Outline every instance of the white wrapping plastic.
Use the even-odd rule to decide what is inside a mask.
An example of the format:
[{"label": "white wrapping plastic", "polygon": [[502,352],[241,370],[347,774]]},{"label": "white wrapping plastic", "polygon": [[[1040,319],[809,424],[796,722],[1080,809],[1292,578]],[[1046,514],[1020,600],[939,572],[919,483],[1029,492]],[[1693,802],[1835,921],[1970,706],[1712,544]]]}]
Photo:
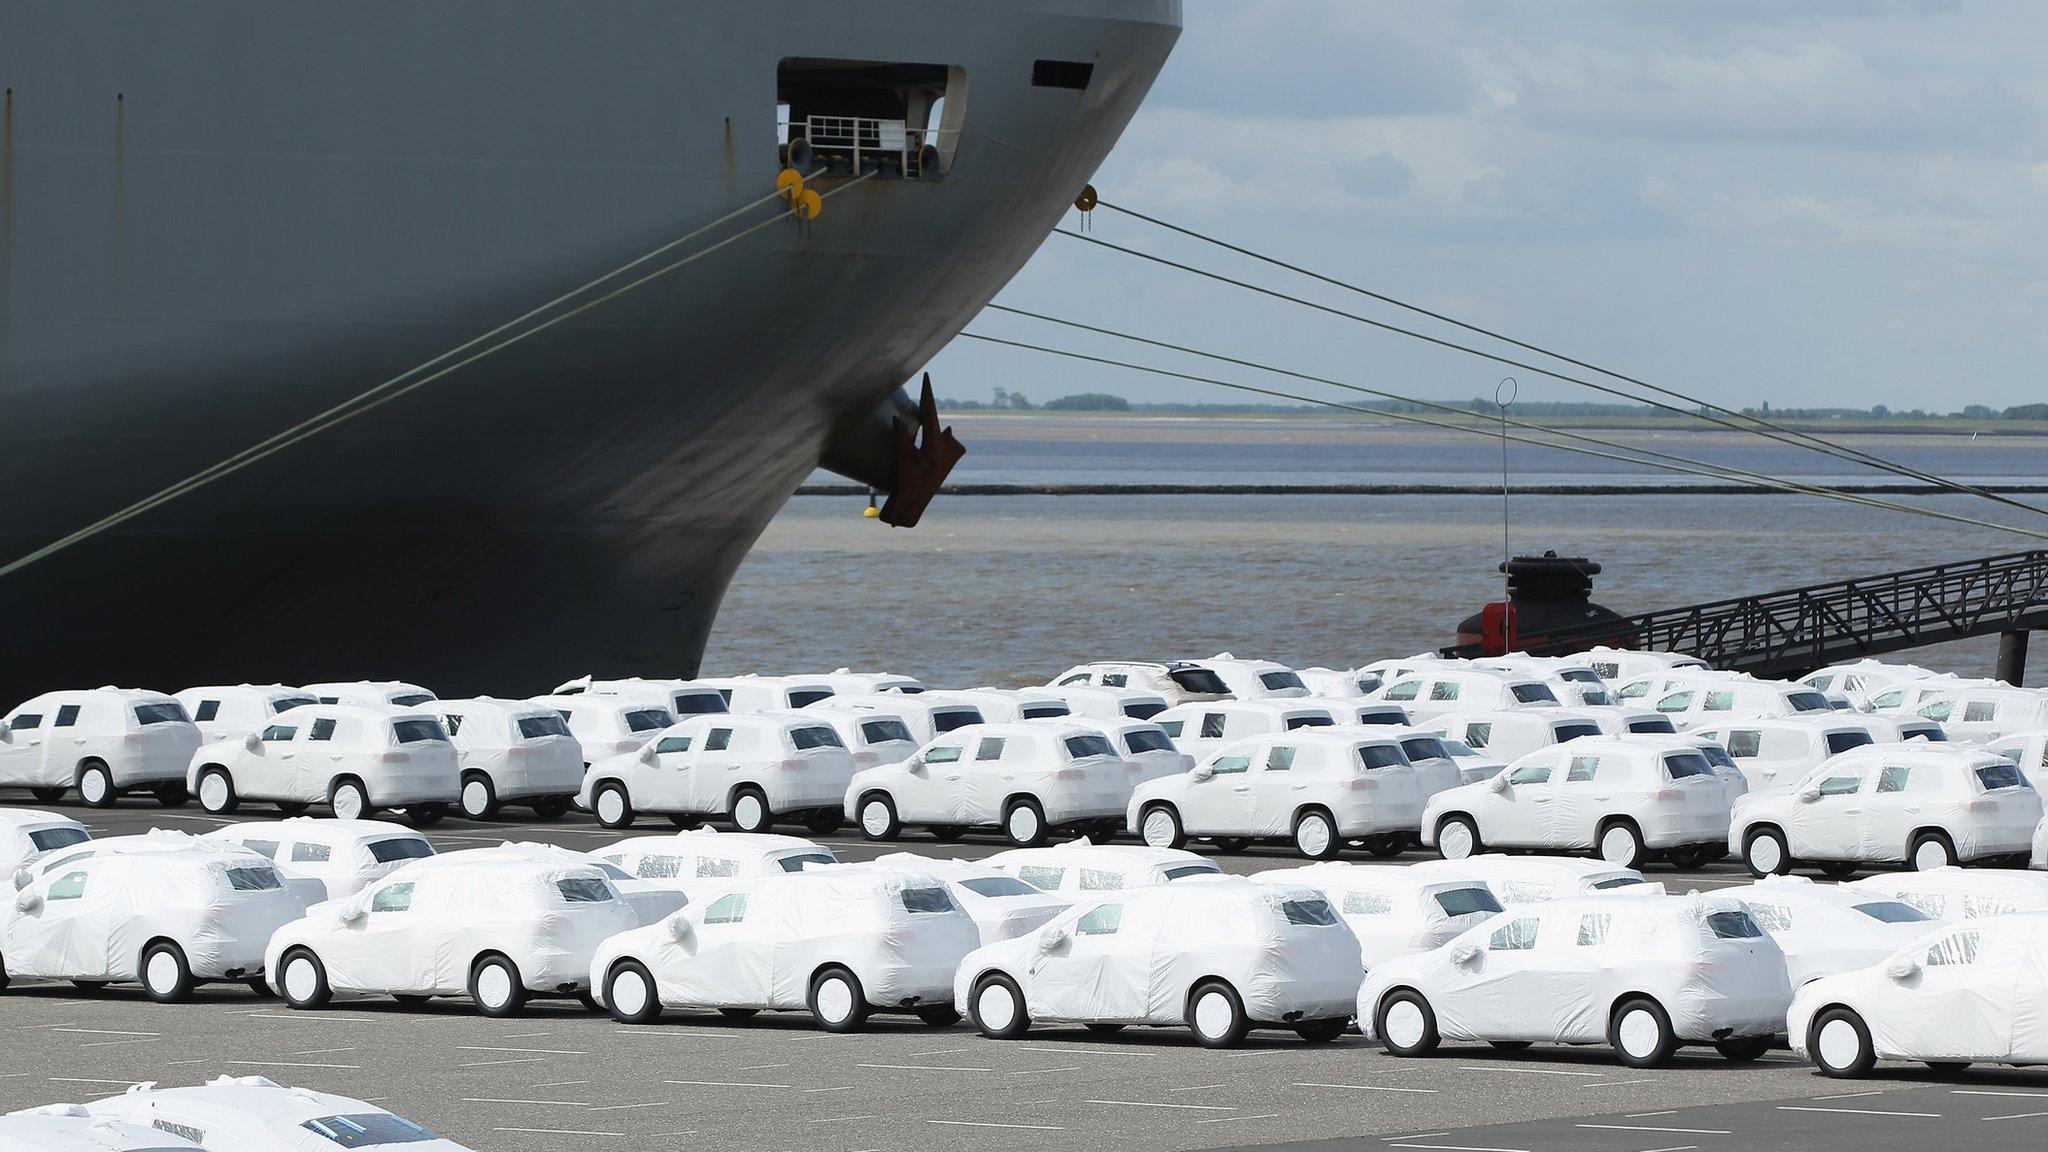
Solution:
[{"label": "white wrapping plastic", "polygon": [[1959,922],[2015,913],[2048,911],[2048,876],[2027,870],[1945,867],[1929,870],[1878,874],[1842,885],[1843,889],[1896,900],[1938,919]]},{"label": "white wrapping plastic", "polygon": [[1030,934],[980,948],[963,959],[953,984],[954,1003],[964,1014],[971,1010],[977,986],[992,973],[1009,977],[1023,993],[1027,1014],[1035,1021],[1112,1022],[1175,1025],[1185,1022],[1191,990],[1201,981],[1217,977],[1229,983],[1253,1024],[1273,1026],[1343,1018],[1350,1013],[1361,966],[1358,943],[1316,890],[1297,885],[1255,883],[1233,876],[1109,893],[1081,903]]},{"label": "white wrapping plastic", "polygon": [[570,991],[584,988],[592,952],[605,938],[637,926],[638,916],[595,863],[538,860],[521,850],[483,849],[445,854],[413,862],[353,897],[330,903],[277,931],[270,939],[265,966],[274,987],[280,984],[279,960],[298,948],[308,949],[321,963],[332,991],[452,995],[467,992],[471,970],[480,957],[496,952],[512,960],[526,989],[533,991]]},{"label": "white wrapping plastic", "polygon": [[974,920],[982,944],[1010,939],[1036,929],[1072,905],[1070,900],[1058,895],[1038,890],[1007,873],[975,861],[933,859],[909,853],[889,853],[866,863],[872,866],[932,876],[945,883],[954,898]]},{"label": "white wrapping plastic", "polygon": [[435,702],[431,709],[443,718],[458,756],[463,782],[463,812],[476,819],[491,814],[499,802],[523,800],[568,800],[578,792],[584,775],[581,745],[570,733],[564,720],[553,709],[527,701],[482,698]]},{"label": "white wrapping plastic", "polygon": [[192,975],[200,980],[254,977],[262,967],[264,945],[275,929],[300,917],[307,906],[267,861],[236,846],[170,833],[96,841],[91,854],[54,867],[46,865],[0,909],[0,948],[10,976],[113,981],[138,980],[144,948],[159,937],[171,940],[181,950]]},{"label": "white wrapping plastic", "polygon": [[1088,729],[1104,736],[1117,754],[1124,759],[1131,772],[1130,782],[1133,786],[1155,779],[1184,774],[1195,766],[1195,758],[1178,750],[1163,728],[1148,720],[1128,719],[1102,719],[1079,717],[1040,722],[1050,724],[1064,723]]},{"label": "white wrapping plastic", "polygon": [[2042,815],[2042,798],[2008,760],[1970,746],[1911,741],[1906,743],[1860,747],[1829,759],[1790,786],[1750,794],[1735,802],[1727,841],[1731,851],[1743,852],[1752,842],[1751,830],[1776,829],[1793,860],[1900,862],[1911,858],[1922,867],[1934,867],[1948,858],[1947,849],[1927,846],[1924,834],[1931,830],[1947,840],[1957,862],[2029,852]]},{"label": "white wrapping plastic", "polygon": [[149,1126],[94,1116],[81,1105],[58,1104],[9,1113],[0,1117],[0,1152],[171,1152],[176,1149],[199,1149],[199,1145]]},{"label": "white wrapping plastic", "polygon": [[[1336,850],[1344,839],[1414,833],[1429,791],[1397,740],[1381,727],[1325,727],[1292,731],[1225,744],[1188,773],[1146,782],[1133,791],[1125,816],[1128,829],[1156,847],[1177,847],[1186,837],[1292,837],[1302,853],[1316,857]],[[1304,828],[1311,819],[1320,822],[1314,829]]]},{"label": "white wrapping plastic", "polygon": [[294,882],[305,881],[318,886],[314,902],[349,896],[414,859],[432,855],[433,848],[423,835],[409,827],[378,820],[347,820],[301,816],[277,821],[254,821],[232,824],[205,834],[205,838],[236,843],[270,859],[278,870]]},{"label": "white wrapping plastic", "polygon": [[1303,885],[1322,893],[1359,941],[1362,960],[1368,969],[1393,958],[1434,948],[1504,908],[1483,881],[1436,878],[1408,867],[1361,865],[1339,861],[1257,872],[1247,878],[1256,883]]},{"label": "white wrapping plastic", "polygon": [[961,958],[979,943],[975,925],[935,877],[893,868],[841,865],[742,881],[709,893],[661,923],[619,934],[603,942],[591,960],[589,977],[598,997],[608,1003],[609,978],[623,961],[637,962],[653,977],[659,1003],[671,1008],[743,1008],[789,1010],[805,1008],[814,976],[834,965],[852,971],[871,1009],[916,1010],[949,1003],[953,974]]},{"label": "white wrapping plastic", "polygon": [[1841,1005],[1858,1014],[1865,1026],[1878,1058],[2023,1064],[2048,1062],[2048,914],[2022,913],[1957,924],[1898,950],[1880,963],[1814,981],[1800,989],[1788,1012],[1789,1039],[1794,1052],[1808,1057],[1814,1018],[1823,1008]]},{"label": "white wrapping plastic", "polygon": [[[1446,1040],[1605,1043],[1614,1010],[1623,998],[1645,994],[1662,1006],[1679,1041],[1697,1043],[1730,1037],[1759,1037],[1781,1033],[1791,993],[1782,953],[1734,901],[1703,897],[1579,897],[1506,910],[1435,950],[1390,961],[1367,973],[1355,1006],[1362,1031],[1373,1038],[1379,1008],[1388,991],[1405,987],[1419,991],[1434,1013],[1439,1034]],[[1737,919],[1710,920],[1721,913]]]},{"label": "white wrapping plastic", "polygon": [[1657,850],[1719,844],[1727,834],[1730,794],[1695,746],[1678,736],[1641,735],[1622,739],[1586,737],[1524,755],[1491,781],[1444,791],[1430,798],[1422,818],[1423,843],[1439,844],[1447,856],[1474,849],[1460,833],[1443,845],[1446,827],[1456,820],[1469,821],[1485,847],[1611,852],[1607,834],[1620,822],[1633,826],[1644,849]]},{"label": "white wrapping plastic", "polygon": [[1180,704],[1151,717],[1172,738],[1177,748],[1201,761],[1226,745],[1247,739],[1293,731],[1303,727],[1336,725],[1336,715],[1329,706],[1297,697],[1257,699],[1221,700]]},{"label": "white wrapping plastic", "polygon": [[[740,879],[797,872],[813,866],[837,862],[831,848],[804,838],[777,834],[723,832],[709,827],[665,835],[629,837],[601,847],[590,854],[599,861],[619,868],[640,883],[660,885],[692,898]],[[642,924],[654,922],[643,917]]]},{"label": "white wrapping plastic", "polygon": [[362,785],[371,808],[455,802],[459,791],[458,759],[439,718],[428,712],[371,704],[311,704],[278,714],[260,734],[206,744],[191,755],[185,775],[187,786],[209,811],[224,812],[240,801],[273,801],[288,804],[327,803],[341,780],[352,778]]},{"label": "white wrapping plastic", "polygon": [[1647,882],[1639,870],[1614,866],[1601,861],[1572,857],[1489,853],[1461,859],[1419,861],[1408,868],[1419,876],[1434,880],[1475,880],[1485,882],[1504,906],[1511,907],[1554,899],[1609,893],[1628,895],[1664,894],[1664,884]]},{"label": "white wrapping plastic", "polygon": [[1185,850],[1121,844],[1095,844],[1084,837],[1057,846],[1003,851],[985,858],[982,863],[1012,875],[1039,890],[1073,896],[1080,894],[1147,886],[1221,873],[1220,867],[1212,860]]},{"label": "white wrapping plastic", "polygon": [[518,860],[567,866],[594,866],[603,872],[613,891],[633,910],[637,925],[646,925],[663,919],[688,904],[687,890],[665,881],[639,878],[610,860],[548,843],[507,841],[493,848],[465,851],[464,860],[471,862]]},{"label": "white wrapping plastic", "polygon": [[825,718],[803,712],[763,711],[740,714],[697,715],[664,729],[637,752],[597,761],[585,776],[577,803],[616,827],[618,822],[597,798],[614,786],[623,790],[630,807],[624,810],[627,823],[635,812],[737,817],[738,808],[766,806],[760,817],[838,811],[853,770],[853,756]]},{"label": "white wrapping plastic", "polygon": [[[113,796],[104,789],[150,788],[182,780],[186,763],[203,738],[178,701],[156,692],[110,687],[45,693],[14,708],[0,724],[0,785],[63,788],[79,785],[88,804],[110,803]],[[99,779],[87,782],[88,771]]]},{"label": "white wrapping plastic", "polygon": [[1851,886],[1819,885],[1804,877],[1772,876],[1751,885],[1720,889],[1713,895],[1741,901],[1785,955],[1789,980],[1795,989],[1820,976],[1832,975],[1880,962],[1900,948],[1946,926],[1946,922],[1875,891],[1860,891]]},{"label": "white wrapping plastic", "polygon": [[55,850],[89,840],[90,835],[81,823],[60,814],[32,809],[0,808],[0,874],[10,877],[19,869]]},{"label": "white wrapping plastic", "polygon": [[934,738],[909,759],[855,773],[843,793],[844,813],[874,839],[889,839],[886,807],[902,826],[1010,826],[1013,811],[1025,801],[1036,806],[1039,818],[1029,831],[1093,820],[1122,819],[1136,773],[1098,731],[1061,721],[1036,721],[963,726]]},{"label": "white wrapping plastic", "polygon": [[401,1145],[409,1152],[470,1152],[464,1147],[374,1105],[357,1099],[295,1087],[286,1088],[260,1076],[220,1077],[199,1086],[160,1089],[152,1083],[137,1084],[121,1094],[98,1099],[84,1107],[93,1115],[187,1136],[216,1152],[263,1152],[391,1145]]}]

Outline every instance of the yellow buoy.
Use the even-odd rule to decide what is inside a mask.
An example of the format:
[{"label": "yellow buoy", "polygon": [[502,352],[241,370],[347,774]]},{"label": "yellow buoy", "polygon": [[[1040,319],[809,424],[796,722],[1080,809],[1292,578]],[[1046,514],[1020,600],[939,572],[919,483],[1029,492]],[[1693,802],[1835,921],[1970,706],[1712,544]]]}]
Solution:
[{"label": "yellow buoy", "polygon": [[799,219],[807,221],[816,219],[822,211],[822,198],[816,190],[805,189],[794,203],[794,211]]},{"label": "yellow buoy", "polygon": [[1098,205],[1099,199],[1097,192],[1091,184],[1085,186],[1075,199],[1074,206],[1082,212],[1090,212]]},{"label": "yellow buoy", "polygon": [[864,518],[877,518],[881,515],[879,508],[871,504],[865,508],[863,514]]},{"label": "yellow buoy", "polygon": [[805,193],[805,183],[802,174],[792,168],[785,168],[776,177],[776,190],[786,202],[793,203]]}]

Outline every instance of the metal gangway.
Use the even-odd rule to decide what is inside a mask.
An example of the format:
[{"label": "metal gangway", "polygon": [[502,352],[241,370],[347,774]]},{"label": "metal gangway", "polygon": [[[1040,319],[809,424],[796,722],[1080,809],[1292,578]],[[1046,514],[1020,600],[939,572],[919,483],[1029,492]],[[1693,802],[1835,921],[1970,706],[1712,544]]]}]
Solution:
[{"label": "metal gangway", "polygon": [[[1644,613],[1553,630],[1515,646],[1533,655],[1565,655],[1598,644],[1691,653],[1717,667],[1773,678],[1793,678],[1838,662],[1997,633],[2002,636],[1996,675],[2013,684],[2022,682],[2029,631],[2048,629],[2048,551],[2034,550],[1922,567]],[[1487,654],[1479,643],[1443,648],[1444,656],[1472,658]]]}]

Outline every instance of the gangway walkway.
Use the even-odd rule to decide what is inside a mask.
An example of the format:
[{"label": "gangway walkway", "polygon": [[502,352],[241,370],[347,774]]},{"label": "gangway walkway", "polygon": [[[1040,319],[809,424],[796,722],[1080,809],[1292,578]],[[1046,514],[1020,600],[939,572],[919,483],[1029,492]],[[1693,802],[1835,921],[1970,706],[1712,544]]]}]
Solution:
[{"label": "gangway walkway", "polygon": [[[2002,634],[1997,676],[2017,685],[2023,675],[2028,631],[2048,629],[2048,551],[2034,550],[1892,572],[1652,612],[1551,630],[1516,647],[1535,655],[1569,654],[1600,643],[1695,654],[1716,667],[1775,678],[1793,678],[1842,661],[1997,633]],[[1443,648],[1444,656],[1471,658],[1488,654],[1480,643]]]}]

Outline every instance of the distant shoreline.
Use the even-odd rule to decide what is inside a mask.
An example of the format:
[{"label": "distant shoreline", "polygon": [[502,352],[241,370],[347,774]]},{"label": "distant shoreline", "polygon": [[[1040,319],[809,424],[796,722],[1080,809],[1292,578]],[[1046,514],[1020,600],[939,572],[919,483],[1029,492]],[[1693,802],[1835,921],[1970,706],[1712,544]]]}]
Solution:
[{"label": "distant shoreline", "polygon": [[[1206,484],[1011,484],[973,483],[941,487],[941,497],[1098,496],[1256,496],[1279,495],[1401,496],[1499,496],[1501,485],[1340,484],[1336,485]],[[1725,484],[1553,484],[1549,485],[1510,485],[1511,495],[1603,496],[1712,495],[1746,496],[1759,495],[1803,496],[1812,494],[1757,485]],[[1957,494],[1952,490],[1921,484],[1829,485],[1835,491],[1861,495],[1933,496]],[[802,485],[793,495],[800,497],[860,497],[869,493],[863,486],[849,485]],[[1982,484],[1974,487],[1998,494],[2048,494],[2048,485],[2008,484]]]},{"label": "distant shoreline", "polygon": [[[940,409],[941,423],[964,419],[1009,421],[1070,420],[1117,422],[1185,422],[1202,421],[1351,423],[1375,427],[1416,426],[1413,422],[1382,413],[1330,410],[1151,409],[1127,411]],[[1914,418],[1812,420],[1771,418],[1780,428],[1812,435],[1905,435],[2028,438],[2048,436],[2048,421],[1953,418]],[[1514,418],[1546,429],[1628,431],[1707,434],[1739,431],[1707,422],[1663,416],[1518,416]],[[1499,428],[1498,419],[1481,414],[1459,415],[1423,413],[1428,422],[1457,427]]]}]

